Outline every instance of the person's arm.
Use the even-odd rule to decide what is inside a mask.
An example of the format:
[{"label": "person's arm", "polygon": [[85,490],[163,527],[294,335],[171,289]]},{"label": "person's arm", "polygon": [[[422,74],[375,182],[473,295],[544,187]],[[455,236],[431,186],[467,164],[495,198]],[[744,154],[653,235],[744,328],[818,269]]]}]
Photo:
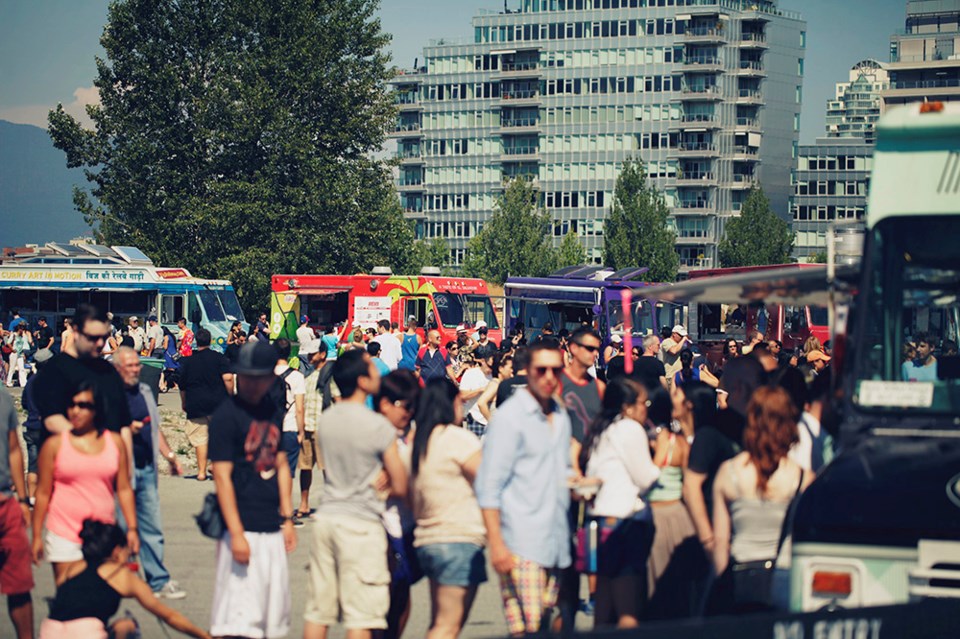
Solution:
[{"label": "person's arm", "polygon": [[298,394],[294,396],[295,410],[295,415],[298,431],[298,442],[302,443],[305,437],[305,394]]},{"label": "person's arm", "polygon": [[116,492],[117,500],[127,526],[127,536],[128,546],[133,554],[138,554],[140,545],[134,496],[130,478],[130,471],[126,446],[120,435],[110,433],[109,436],[113,437],[118,449],[119,467],[116,479]]},{"label": "person's arm", "polygon": [[571,468],[573,472],[573,478],[578,479],[582,478],[584,475],[584,471],[580,466],[580,455],[582,451],[582,444],[575,438],[571,436],[569,452]]},{"label": "person's arm", "polygon": [[248,565],[250,557],[250,549],[245,537],[245,532],[239,514],[234,487],[232,481],[232,472],[234,464],[228,461],[213,461],[213,468],[214,479],[218,501],[225,524],[231,538],[231,551],[235,562],[242,565]]},{"label": "person's arm", "polygon": [[675,344],[666,350],[672,355],[676,355],[680,353],[683,349],[684,345],[687,343],[688,339],[687,337],[683,337],[680,342]]},{"label": "person's arm", "polygon": [[403,464],[399,453],[396,441],[393,441],[384,452],[383,457],[383,463],[384,469],[389,478],[390,490],[390,495],[397,498],[402,499],[406,497],[408,492],[408,478],[406,469]]},{"label": "person's arm", "polygon": [[127,461],[127,468],[128,472],[127,476],[128,480],[132,480],[133,478],[135,467],[133,453],[133,440],[132,442],[133,432],[131,426],[123,426],[120,430],[119,436],[124,448],[123,450]]},{"label": "person's arm", "polygon": [[[234,373],[227,372],[222,374],[222,379],[228,395],[232,396],[234,393]],[[181,391],[181,400],[183,395]]]},{"label": "person's arm", "polygon": [[719,384],[719,380],[714,374],[709,371],[708,367],[703,363],[700,368],[700,380],[713,388],[718,388]]},{"label": "person's arm", "polygon": [[477,401],[477,406],[480,412],[489,423],[492,415],[490,408],[490,402],[495,400],[500,383],[500,379],[493,379],[482,392]]},{"label": "person's arm", "polygon": [[129,576],[130,582],[130,596],[136,599],[142,607],[179,632],[186,634],[199,639],[210,639],[211,635],[194,624],[180,612],[161,603],[147,583],[131,572]]},{"label": "person's arm", "polygon": [[43,528],[49,505],[50,498],[52,493],[53,473],[56,455],[59,449],[61,441],[60,437],[49,437],[42,447],[38,459],[39,478],[35,496],[35,501],[33,515],[32,538],[32,551],[34,563],[38,565],[43,556]]},{"label": "person's arm", "polygon": [[688,469],[684,473],[683,477],[682,496],[695,526],[699,540],[707,552],[711,553],[714,548],[714,535],[703,493],[703,487],[707,478],[706,474],[693,471]]},{"label": "person's arm", "polygon": [[502,535],[500,511],[503,491],[513,472],[516,457],[521,449],[521,442],[516,426],[508,420],[502,411],[498,411],[487,430],[483,443],[483,453],[479,469],[474,484],[475,493],[484,519],[490,551],[490,559],[497,572],[501,574],[508,574],[513,567],[513,556]]},{"label": "person's arm", "polygon": [[713,561],[717,576],[721,575],[727,567],[730,559],[731,521],[725,494],[726,485],[729,481],[729,461],[720,466],[713,488],[713,522],[714,538]]},{"label": "person's arm", "polygon": [[627,472],[637,489],[638,494],[643,495],[650,489],[660,476],[660,470],[653,462],[651,458],[649,441],[642,425],[629,424],[629,427],[623,426],[619,427],[619,432],[612,433]]},{"label": "person's arm", "polygon": [[182,465],[174,452],[170,447],[164,435],[163,431],[158,428],[159,442],[159,450],[162,456],[170,463],[171,469],[171,473],[175,475],[183,475],[183,469]]},{"label": "person's arm", "polygon": [[478,450],[462,463],[461,469],[464,476],[471,485],[473,484],[477,476],[482,460],[482,449]]},{"label": "person's arm", "polygon": [[483,508],[482,514],[487,533],[487,537],[490,550],[490,562],[499,574],[506,575],[510,573],[514,566],[514,559],[510,550],[506,545],[502,535],[500,510]]},{"label": "person's arm", "polygon": [[460,397],[463,402],[466,402],[482,395],[485,390],[486,385],[478,388],[473,389],[465,390],[461,387],[460,393]]},{"label": "person's arm", "polygon": [[[27,501],[28,495],[24,479],[24,474],[25,468],[23,454],[15,428],[10,428],[8,432],[9,466],[16,496],[20,504],[25,526],[29,527],[30,523],[30,509]],[[14,426],[16,423],[15,416],[12,421]]]},{"label": "person's arm", "polygon": [[292,485],[292,476],[290,472],[287,454],[281,451],[277,453],[276,470],[278,477],[278,486],[280,501],[280,513],[283,520],[281,527],[286,552],[290,553],[295,550],[297,543],[296,533],[292,522],[293,510],[291,497]]}]

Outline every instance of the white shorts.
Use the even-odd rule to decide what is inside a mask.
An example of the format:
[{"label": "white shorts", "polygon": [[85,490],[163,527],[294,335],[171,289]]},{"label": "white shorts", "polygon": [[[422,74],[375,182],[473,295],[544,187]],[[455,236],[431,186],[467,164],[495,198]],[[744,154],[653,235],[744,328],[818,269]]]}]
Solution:
[{"label": "white shorts", "polygon": [[46,529],[44,537],[44,555],[47,560],[52,563],[61,563],[82,561],[83,557],[81,544],[70,541]]},{"label": "white shorts", "polygon": [[229,532],[217,544],[216,575],[212,608],[210,633],[214,636],[229,636],[273,639],[287,636],[290,628],[290,601],[288,563],[282,534],[278,531],[274,533],[260,533],[244,532],[250,548],[250,561],[247,566],[233,562]]}]

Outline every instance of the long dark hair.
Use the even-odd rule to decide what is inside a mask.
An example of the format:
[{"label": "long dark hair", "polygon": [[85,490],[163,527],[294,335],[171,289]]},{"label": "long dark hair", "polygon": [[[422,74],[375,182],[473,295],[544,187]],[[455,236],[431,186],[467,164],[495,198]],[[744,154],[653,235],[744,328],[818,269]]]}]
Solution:
[{"label": "long dark hair", "polygon": [[601,411],[591,424],[581,450],[580,459],[580,469],[585,469],[590,456],[598,443],[604,432],[621,414],[625,406],[632,405],[642,398],[646,399],[648,395],[645,385],[626,377],[618,377],[608,383],[603,398]]},{"label": "long dark hair", "polygon": [[691,410],[695,432],[702,428],[716,425],[717,411],[717,395],[716,390],[705,383],[691,380],[680,385],[680,389],[683,393],[685,400],[691,404]]},{"label": "long dark hair", "polygon": [[693,360],[693,353],[689,349],[685,349],[679,353],[679,359],[681,363],[681,379],[684,381],[688,381],[694,379],[692,366]]},{"label": "long dark hair", "polygon": [[416,426],[412,451],[412,472],[414,476],[418,473],[420,462],[426,455],[430,436],[435,427],[452,424],[456,421],[455,400],[459,392],[457,386],[447,378],[430,381],[421,394],[415,422]]}]

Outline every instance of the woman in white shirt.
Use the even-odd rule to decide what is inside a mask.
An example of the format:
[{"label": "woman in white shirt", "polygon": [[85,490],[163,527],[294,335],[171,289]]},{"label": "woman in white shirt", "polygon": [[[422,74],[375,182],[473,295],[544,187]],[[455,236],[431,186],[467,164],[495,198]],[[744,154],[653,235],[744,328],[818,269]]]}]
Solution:
[{"label": "woman in white shirt", "polygon": [[647,562],[654,534],[654,526],[651,512],[643,497],[658,479],[660,471],[651,459],[649,442],[644,425],[647,418],[648,393],[642,384],[626,378],[618,378],[609,383],[604,394],[602,412],[591,426],[583,448],[581,467],[586,469],[586,477],[599,479],[603,483],[587,511],[592,523],[587,528],[588,536],[595,528],[598,547],[596,567],[595,627],[614,625],[620,628],[637,627],[645,596]]}]

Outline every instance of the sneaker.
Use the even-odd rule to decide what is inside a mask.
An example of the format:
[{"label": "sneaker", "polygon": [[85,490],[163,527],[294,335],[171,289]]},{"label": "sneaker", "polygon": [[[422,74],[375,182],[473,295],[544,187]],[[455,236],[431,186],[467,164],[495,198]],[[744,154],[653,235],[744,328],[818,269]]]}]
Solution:
[{"label": "sneaker", "polygon": [[594,616],[594,603],[590,600],[581,600],[579,604],[578,611],[588,616]]},{"label": "sneaker", "polygon": [[177,600],[186,598],[187,594],[186,591],[182,590],[177,582],[171,579],[167,584],[158,591],[155,592],[155,595],[160,598],[164,598],[172,600]]},{"label": "sneaker", "polygon": [[295,528],[299,528],[304,526],[304,521],[295,513],[291,518],[292,523]]}]

